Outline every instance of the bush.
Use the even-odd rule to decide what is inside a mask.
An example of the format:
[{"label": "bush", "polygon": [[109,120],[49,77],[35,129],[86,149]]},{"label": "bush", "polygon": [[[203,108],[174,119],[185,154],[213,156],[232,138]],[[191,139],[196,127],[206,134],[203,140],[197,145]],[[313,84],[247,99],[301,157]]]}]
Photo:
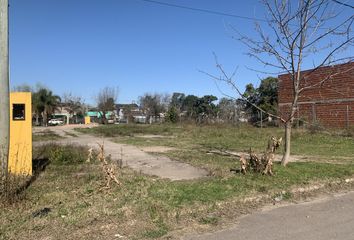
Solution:
[{"label": "bush", "polygon": [[321,123],[317,121],[313,123],[307,127],[310,133],[313,134],[320,132],[324,130],[324,128],[321,124]]},{"label": "bush", "polygon": [[60,145],[50,144],[52,145],[47,145],[43,146],[38,149],[36,149],[36,155],[41,155],[36,157],[39,158],[43,158],[48,159],[51,164],[60,165],[67,165],[80,164],[86,161],[88,156],[88,148],[83,146],[71,145]]},{"label": "bush", "polygon": [[[299,127],[304,127],[305,125],[308,121],[304,118],[300,118],[298,119],[294,119],[292,127],[293,126],[294,128]],[[318,124],[320,123],[316,123],[314,124]]]},{"label": "bush", "polygon": [[179,119],[179,115],[175,107],[171,107],[168,111],[167,113],[166,120],[169,122],[173,123],[177,123]]},{"label": "bush", "polygon": [[349,127],[344,130],[341,135],[345,137],[354,137],[354,125],[353,127]]}]

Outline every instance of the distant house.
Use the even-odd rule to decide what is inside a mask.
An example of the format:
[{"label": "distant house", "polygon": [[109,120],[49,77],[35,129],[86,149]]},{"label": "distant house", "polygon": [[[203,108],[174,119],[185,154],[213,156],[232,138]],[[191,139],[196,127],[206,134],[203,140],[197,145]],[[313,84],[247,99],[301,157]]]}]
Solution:
[{"label": "distant house", "polygon": [[146,123],[146,117],[137,104],[133,103],[131,104],[116,104],[116,108],[118,119],[119,122],[124,123],[136,122],[137,123]]},{"label": "distant house", "polygon": [[70,105],[66,103],[60,103],[58,107],[55,109],[53,114],[52,115],[53,118],[63,120],[65,124],[73,124],[84,123],[84,114],[82,109],[81,109],[78,111],[71,112],[69,111],[70,107]]},{"label": "distant house", "polygon": [[60,103],[58,107],[55,109],[53,115],[52,113],[52,118],[59,119],[61,119],[65,124],[69,124],[74,117],[77,113],[76,112],[72,113],[71,113],[67,110],[69,109],[67,105],[64,103]]},{"label": "distant house", "polygon": [[[322,67],[315,70],[309,70],[301,72],[301,75],[305,78],[300,87],[311,86],[315,85],[315,87],[309,88],[303,91],[300,96],[298,102],[298,109],[295,115],[295,118],[302,119],[306,122],[310,123],[317,123],[327,127],[341,128],[354,126],[354,62],[351,63]],[[279,75],[279,86],[278,90],[279,112],[282,117],[288,116],[293,97],[293,85],[289,74]]]},{"label": "distant house", "polygon": [[[84,114],[89,117],[91,122],[101,123],[101,120],[103,116],[103,112],[99,111],[95,108],[91,108]],[[105,117],[108,121],[108,123],[113,123],[117,122],[117,114],[116,110],[112,111],[107,111],[107,114],[106,112]]]}]

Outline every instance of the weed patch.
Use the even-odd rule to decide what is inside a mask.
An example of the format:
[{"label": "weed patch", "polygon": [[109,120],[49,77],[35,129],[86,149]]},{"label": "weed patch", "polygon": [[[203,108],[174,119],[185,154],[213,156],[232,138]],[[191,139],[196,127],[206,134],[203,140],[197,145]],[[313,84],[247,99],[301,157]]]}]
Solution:
[{"label": "weed patch", "polygon": [[47,129],[47,130],[41,132],[33,133],[32,137],[32,141],[36,142],[39,141],[53,141],[62,139],[64,137],[59,136],[59,135],[52,131]]},{"label": "weed patch", "polygon": [[39,147],[35,149],[34,154],[37,158],[44,158],[49,160],[51,164],[60,165],[67,165],[80,164],[84,163],[87,159],[88,153],[88,147],[75,145],[65,145],[47,144],[49,145],[44,145]]},{"label": "weed patch", "polygon": [[177,132],[180,128],[173,125],[145,125],[129,124],[124,125],[107,125],[98,127],[90,128],[78,128],[74,130],[84,133],[90,133],[95,135],[107,137],[128,136],[133,136],[139,134],[165,135],[169,135],[174,132]]}]

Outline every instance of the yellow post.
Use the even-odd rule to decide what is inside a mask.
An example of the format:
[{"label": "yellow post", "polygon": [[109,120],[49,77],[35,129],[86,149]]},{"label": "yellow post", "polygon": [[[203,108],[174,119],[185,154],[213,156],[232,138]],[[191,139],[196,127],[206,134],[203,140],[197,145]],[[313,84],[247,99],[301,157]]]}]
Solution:
[{"label": "yellow post", "polygon": [[85,116],[84,120],[85,122],[85,124],[90,124],[91,123],[90,118],[89,116]]},{"label": "yellow post", "polygon": [[9,154],[8,169],[10,173],[18,175],[32,175],[32,119],[31,96],[31,92],[11,92],[10,95],[10,139]]}]

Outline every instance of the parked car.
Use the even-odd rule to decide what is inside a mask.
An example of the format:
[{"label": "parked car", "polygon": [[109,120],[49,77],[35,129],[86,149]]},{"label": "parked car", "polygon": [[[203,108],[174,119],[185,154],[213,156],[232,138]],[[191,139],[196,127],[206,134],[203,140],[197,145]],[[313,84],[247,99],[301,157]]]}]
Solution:
[{"label": "parked car", "polygon": [[113,119],[108,119],[107,122],[109,124],[114,124],[115,122],[115,120]]},{"label": "parked car", "polygon": [[49,125],[54,125],[52,126],[57,125],[63,125],[64,123],[62,120],[58,119],[50,119],[48,122]]}]

